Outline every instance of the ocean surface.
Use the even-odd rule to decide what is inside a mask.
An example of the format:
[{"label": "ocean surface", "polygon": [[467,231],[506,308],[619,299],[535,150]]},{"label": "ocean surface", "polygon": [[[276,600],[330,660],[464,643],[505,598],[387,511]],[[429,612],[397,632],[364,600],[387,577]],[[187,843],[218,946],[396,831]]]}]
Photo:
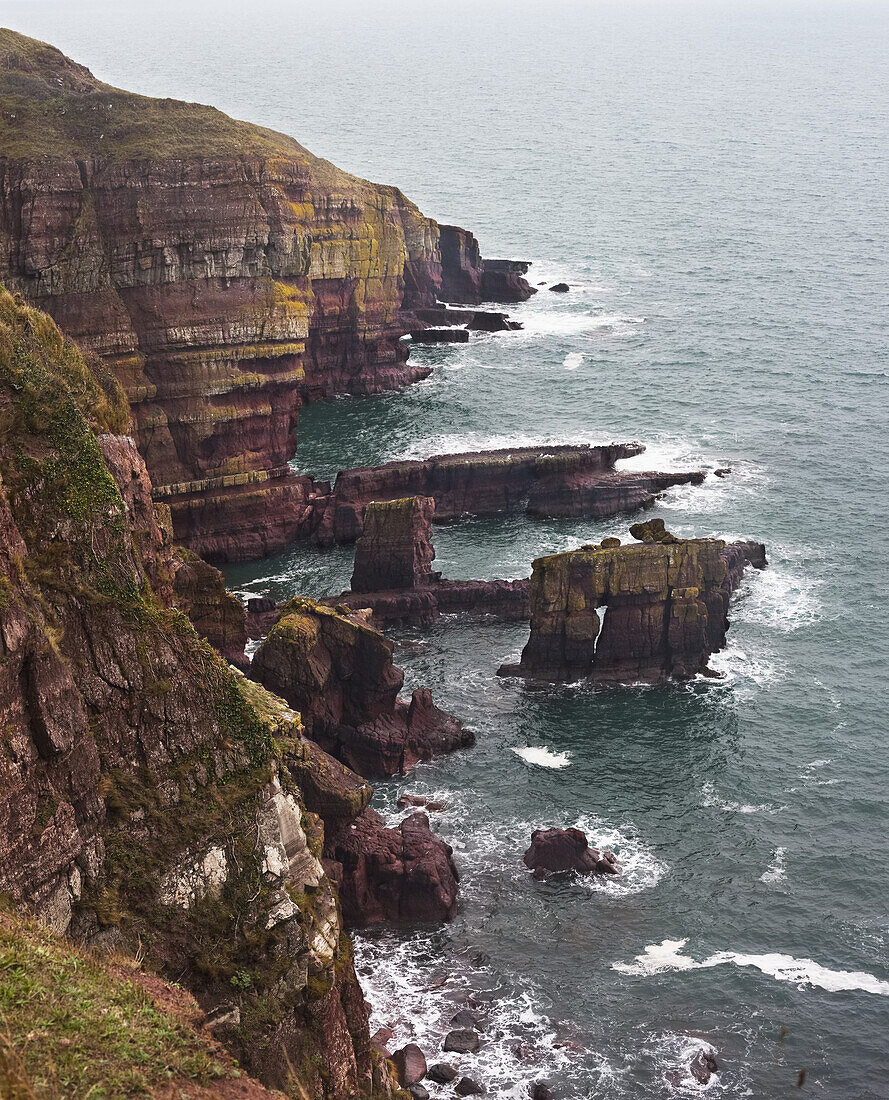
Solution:
[{"label": "ocean surface", "polygon": [[[324,476],[359,463],[513,443],[641,440],[649,448],[639,468],[732,467],[733,476],[670,492],[656,511],[678,535],[748,536],[767,543],[770,568],[747,579],[734,604],[728,648],[713,661],[725,678],[655,689],[534,691],[494,673],[525,644],[527,625],[453,619],[398,634],[397,662],[477,731],[478,746],[379,786],[374,803],[395,821],[399,792],[432,793],[449,803],[433,825],[454,847],[462,876],[461,912],[451,926],[358,936],[358,964],[375,1017],[432,1054],[467,991],[489,1004],[482,1051],[453,1060],[497,1097],[526,1097],[529,1081],[548,1079],[559,1099],[695,1096],[700,1089],[683,1069],[698,1048],[713,1048],[721,1069],[707,1090],[714,1097],[889,1097],[889,761],[887,526],[889,355],[889,5],[748,3],[355,3],[16,0],[0,3],[2,23],[52,41],[108,81],[139,91],[213,103],[230,113],[286,131],[345,169],[399,186],[430,215],[472,228],[487,255],[530,258],[532,283],[570,282],[567,296],[542,292],[512,312],[525,330],[413,353],[435,368],[429,379],[403,393],[310,406],[302,415],[296,466]],[[511,517],[436,529],[437,565],[449,577],[522,577],[535,556],[622,534],[630,521],[546,523]],[[626,872],[608,881],[536,882],[520,864],[532,828],[574,824],[619,854]],[[235,591],[285,596],[340,591],[351,572],[351,548],[324,553],[299,547],[273,560],[228,571]]]}]

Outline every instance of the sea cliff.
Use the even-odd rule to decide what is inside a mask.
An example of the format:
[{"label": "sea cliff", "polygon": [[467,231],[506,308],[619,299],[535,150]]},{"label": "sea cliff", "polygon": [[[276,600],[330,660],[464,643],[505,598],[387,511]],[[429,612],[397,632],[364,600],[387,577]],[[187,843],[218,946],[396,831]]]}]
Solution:
[{"label": "sea cliff", "polygon": [[410,363],[402,335],[419,326],[416,311],[435,307],[450,255],[461,265],[463,301],[480,302],[483,292],[516,301],[531,291],[517,272],[487,272],[472,234],[448,226],[443,254],[441,230],[395,187],[368,183],[316,157],[289,137],[227,117],[211,107],[135,95],[106,85],[52,46],[0,29],[0,279],[51,315],[85,352],[97,355],[122,383],[132,408],[134,438],[153,479],[155,496],[169,504],[177,540],[224,560],[260,556],[285,546],[296,535],[313,489],[311,479],[294,477],[287,463],[295,454],[297,413],[303,400],[345,392],[367,395],[423,378],[428,370]]}]

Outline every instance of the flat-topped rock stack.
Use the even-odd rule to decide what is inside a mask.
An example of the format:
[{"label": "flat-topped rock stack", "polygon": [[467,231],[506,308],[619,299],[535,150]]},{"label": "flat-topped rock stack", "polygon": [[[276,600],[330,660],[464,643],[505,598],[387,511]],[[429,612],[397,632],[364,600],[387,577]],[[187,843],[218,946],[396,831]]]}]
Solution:
[{"label": "flat-topped rock stack", "polygon": [[[670,679],[686,679],[707,671],[708,657],[725,646],[729,600],[748,564],[762,569],[766,563],[764,545],[753,542],[728,543],[718,539],[679,539],[667,532],[661,519],[629,528],[638,542],[623,546],[618,539],[535,560],[530,585],[531,635],[518,664],[501,666],[500,673],[542,680],[570,682],[584,679],[596,683],[660,683]],[[603,618],[597,609],[605,606]]]},{"label": "flat-topped rock stack", "polygon": [[431,523],[436,509],[433,498],[414,496],[393,501],[371,502],[366,508],[363,533],[356,545],[355,564],[350,591],[324,602],[330,605],[370,610],[378,624],[407,623],[426,626],[443,613],[463,611],[481,614],[492,614],[511,619],[527,619],[529,610],[527,580],[442,580],[440,572],[433,572],[430,567],[435,555],[431,540]]}]

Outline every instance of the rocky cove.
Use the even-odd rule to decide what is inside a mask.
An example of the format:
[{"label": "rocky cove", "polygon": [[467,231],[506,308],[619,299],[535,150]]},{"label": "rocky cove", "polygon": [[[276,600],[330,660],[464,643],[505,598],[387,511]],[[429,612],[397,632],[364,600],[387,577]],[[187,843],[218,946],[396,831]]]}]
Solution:
[{"label": "rocky cove", "polygon": [[[762,544],[675,538],[657,521],[632,527],[628,545],[612,539],[534,562],[530,580],[450,580],[433,571],[431,523],[523,513],[541,519],[610,517],[647,508],[671,486],[702,483],[705,471],[626,473],[616,463],[643,453],[639,443],[539,446],[454,453],[341,471],[334,483],[293,472],[300,407],[338,394],[367,395],[412,384],[430,371],[410,359],[408,333],[514,331],[499,312],[464,307],[524,301],[533,293],[524,261],[484,260],[471,232],[427,219],[397,190],[350,177],[290,140],[195,105],[146,99],[109,87],[51,47],[3,30],[0,245],[5,290],[0,301],[0,471],[3,796],[0,806],[0,886],[15,913],[31,914],[101,969],[101,958],[140,957],[128,982],[141,990],[136,971],[179,984],[199,1007],[176,1010],[188,1043],[207,1055],[200,1071],[182,1067],[180,1086],[224,1090],[238,1079],[234,1059],[264,1088],[332,1100],[425,1093],[416,1050],[390,1051],[384,1035],[371,1036],[348,933],[359,926],[447,921],[459,906],[459,874],[450,845],[432,829],[426,804],[394,826],[371,806],[371,782],[473,744],[476,735],[421,686],[402,699],[403,676],[381,623],[429,624],[455,612],[531,622],[521,662],[501,671],[539,681],[580,680],[612,685],[694,678],[725,643],[729,599],[746,565],[765,566]],[[261,557],[297,543],[356,546],[352,589],[329,600],[306,594],[245,609],[213,565]],[[531,836],[526,864],[542,875],[619,874],[618,861],[571,830]],[[443,1050],[465,1056],[483,1042],[484,1017],[471,1003],[455,1014]],[[4,916],[4,930],[27,966],[43,933]],[[437,1065],[428,1077],[464,1096],[497,1087]],[[142,1091],[159,1096],[166,1082],[146,1071]],[[79,1071],[88,1091],[90,1066],[84,1050]],[[247,636],[262,642],[248,660]]]}]

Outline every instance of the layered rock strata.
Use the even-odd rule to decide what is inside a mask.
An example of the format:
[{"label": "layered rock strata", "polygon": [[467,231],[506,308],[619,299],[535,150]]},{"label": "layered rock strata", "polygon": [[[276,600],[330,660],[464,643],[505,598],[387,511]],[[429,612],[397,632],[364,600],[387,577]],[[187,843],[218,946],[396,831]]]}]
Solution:
[{"label": "layered rock strata", "polygon": [[366,615],[343,606],[335,608],[304,598],[285,603],[281,615],[253,658],[250,675],[301,712],[308,735],[325,750],[364,776],[402,774],[420,761],[473,744],[475,736],[456,719],[435,707],[428,689],[415,689],[409,701],[399,697],[405,674],[392,663],[393,643],[370,625]]},{"label": "layered rock strata", "polygon": [[436,522],[450,522],[468,515],[482,516],[524,510],[536,516],[601,518],[652,506],[660,492],[672,485],[703,482],[706,472],[699,470],[676,473],[619,472],[614,468],[617,461],[644,453],[643,445],[633,442],[600,446],[572,445],[525,447],[434,456],[423,460],[394,461],[378,467],[361,467],[341,472],[327,498],[320,489],[313,503],[312,536],[322,544],[354,542],[361,534],[365,509],[371,501],[387,501],[414,495],[434,498]]},{"label": "layered rock strata", "polygon": [[442,267],[440,295],[445,302],[461,304],[475,304],[485,301],[512,303],[524,301],[537,292],[523,277],[529,270],[530,262],[511,260],[483,260],[477,240],[471,233],[455,225],[439,225],[439,244]]},{"label": "layered rock strata", "polygon": [[[0,279],[48,312],[84,350],[101,358],[121,382],[132,407],[134,437],[153,479],[155,496],[170,506],[176,539],[204,555],[227,561],[260,556],[285,547],[301,531],[313,483],[290,472],[300,402],[337,393],[375,393],[424,378],[430,368],[409,363],[404,334],[420,326],[415,311],[434,307],[452,258],[439,227],[395,188],[373,184],[341,171],[284,135],[231,119],[210,107],[133,95],[105,84],[52,47],[8,30],[0,30]],[[486,279],[517,287],[515,272],[487,271],[475,248],[469,269],[480,291]]]},{"label": "layered rock strata", "polygon": [[386,502],[369,504],[366,510],[362,533],[356,544],[354,566],[351,582],[352,592],[365,593],[393,589],[413,589],[425,586],[441,575],[432,573],[431,566],[435,553],[431,540],[431,524],[435,509],[434,499],[427,497],[411,497]]},{"label": "layered rock strata", "polygon": [[[504,665],[500,673],[553,681],[589,680],[594,683],[660,683],[670,679],[687,679],[707,670],[708,658],[725,645],[729,601],[748,563],[762,569],[766,563],[764,545],[751,542],[726,543],[717,539],[677,539],[664,529],[663,520],[633,526],[630,533],[642,541],[624,546],[616,539],[534,561],[530,587],[531,635],[518,665]],[[606,606],[603,622],[596,608]]]},{"label": "layered rock strata", "polygon": [[[317,760],[307,768],[299,714],[230,668],[175,605],[174,564],[166,522],[158,522],[143,461],[127,434],[128,412],[121,389],[108,372],[94,372],[48,317],[2,292],[0,296],[0,796],[0,892],[54,929],[119,952],[141,952],[147,966],[177,979],[220,1024],[219,1036],[241,1064],[269,1086],[315,1100],[392,1095],[390,1072],[370,1047],[367,1015],[331,882],[321,863],[323,832],[293,774],[310,771],[316,788],[325,782]],[[355,817],[367,802],[360,778],[326,796],[306,784],[314,805],[346,803]]]},{"label": "layered rock strata", "polygon": [[528,580],[450,581],[430,569],[435,554],[431,539],[431,525],[435,512],[435,500],[427,497],[410,497],[381,503],[371,502],[365,510],[363,532],[356,545],[352,590],[322,603],[371,610],[375,624],[397,624],[429,625],[442,614],[456,613],[492,614],[512,620],[529,618]]}]

